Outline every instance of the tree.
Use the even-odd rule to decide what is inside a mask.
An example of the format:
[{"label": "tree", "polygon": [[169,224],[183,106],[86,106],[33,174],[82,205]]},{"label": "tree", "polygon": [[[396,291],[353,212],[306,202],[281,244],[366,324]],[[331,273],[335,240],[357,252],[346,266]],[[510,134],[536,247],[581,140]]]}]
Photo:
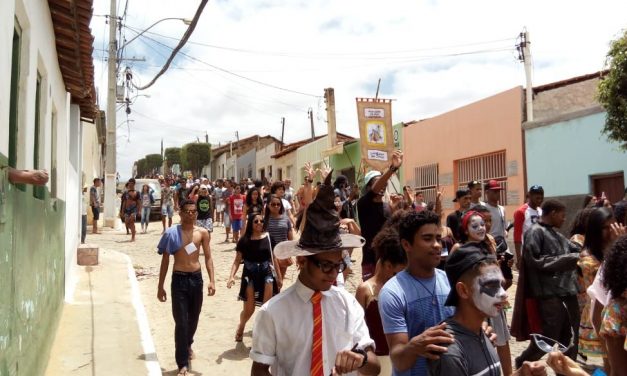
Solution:
[{"label": "tree", "polygon": [[603,130],[610,140],[619,142],[621,149],[627,151],[627,30],[625,30],[622,36],[612,42],[607,57],[606,64],[609,70],[606,76],[602,78],[598,86],[598,97],[599,101],[606,111],[606,121]]},{"label": "tree", "polygon": [[200,176],[200,172],[204,166],[210,163],[211,157],[211,145],[207,143],[190,143],[183,146],[181,150],[181,159],[183,170],[190,170],[196,177]]},{"label": "tree", "polygon": [[162,154],[149,154],[145,156],[147,174],[152,174],[156,172],[161,167],[163,163],[163,159],[161,155]]},{"label": "tree", "polygon": [[139,159],[141,160],[136,161],[137,169],[137,176],[142,177],[145,175],[146,175],[146,162],[145,158]]},{"label": "tree", "polygon": [[166,148],[164,152],[165,158],[167,161],[168,168],[170,169],[176,164],[181,164],[181,148],[175,147],[169,147],[171,148]]}]

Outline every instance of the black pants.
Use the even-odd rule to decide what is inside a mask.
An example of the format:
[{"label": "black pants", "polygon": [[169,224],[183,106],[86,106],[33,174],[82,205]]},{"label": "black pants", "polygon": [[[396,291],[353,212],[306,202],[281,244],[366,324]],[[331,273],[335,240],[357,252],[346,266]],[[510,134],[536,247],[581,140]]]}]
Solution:
[{"label": "black pants", "polygon": [[[575,361],[578,351],[578,335],[580,320],[580,313],[577,298],[576,296],[568,296],[543,299],[538,299],[538,305],[543,335],[558,341],[567,347],[571,340],[571,329],[574,336],[572,342],[572,346],[569,347],[565,354]],[[545,353],[536,346],[533,340],[531,340],[528,347],[520,356],[516,358],[516,367],[519,368],[524,361],[535,361],[540,359]]]},{"label": "black pants", "polygon": [[189,359],[189,350],[193,342],[193,338],[197,328],[203,300],[203,281],[201,271],[193,272],[184,272],[174,271],[172,275],[171,291],[172,309],[173,315],[175,322],[175,356],[178,368],[188,367]]}]

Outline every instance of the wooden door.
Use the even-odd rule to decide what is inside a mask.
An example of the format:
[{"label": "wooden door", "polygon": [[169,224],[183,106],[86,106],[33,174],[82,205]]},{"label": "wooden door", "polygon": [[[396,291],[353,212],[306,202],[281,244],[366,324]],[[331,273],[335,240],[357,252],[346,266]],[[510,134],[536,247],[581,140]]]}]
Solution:
[{"label": "wooden door", "polygon": [[623,199],[625,186],[623,171],[618,173],[595,176],[591,176],[594,195],[600,198],[604,192],[605,196],[613,203],[614,203]]}]

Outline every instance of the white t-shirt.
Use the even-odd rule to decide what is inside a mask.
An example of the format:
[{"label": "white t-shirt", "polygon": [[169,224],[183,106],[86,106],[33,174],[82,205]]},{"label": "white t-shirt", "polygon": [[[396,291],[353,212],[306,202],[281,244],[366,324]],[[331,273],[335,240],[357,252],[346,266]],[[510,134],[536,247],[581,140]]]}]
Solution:
[{"label": "white t-shirt", "polygon": [[[313,307],[310,300],[314,292],[297,280],[293,285],[264,304],[258,312],[255,320],[252,346],[249,357],[254,361],[272,366],[272,375],[279,376],[310,375],[311,353],[313,334]],[[374,342],[370,337],[364,318],[364,311],[352,294],[343,289],[332,286],[330,290],[322,292],[323,342],[323,375],[330,375],[335,362],[336,355],[339,351],[351,349],[356,343],[359,349],[374,346]],[[347,375],[357,375],[356,371]]]},{"label": "white t-shirt", "polygon": [[490,233],[493,236],[505,236],[505,209],[502,205],[493,206],[486,202],[484,206],[490,211],[492,220],[491,228]]},{"label": "white t-shirt", "polygon": [[286,199],[282,198],[282,203],[285,211],[290,211],[292,208],[292,206]]},{"label": "white t-shirt", "polygon": [[523,240],[524,238],[524,234],[535,224],[539,221],[542,215],[542,210],[539,206],[535,209],[531,208],[529,205],[525,211],[525,220],[523,224]]}]

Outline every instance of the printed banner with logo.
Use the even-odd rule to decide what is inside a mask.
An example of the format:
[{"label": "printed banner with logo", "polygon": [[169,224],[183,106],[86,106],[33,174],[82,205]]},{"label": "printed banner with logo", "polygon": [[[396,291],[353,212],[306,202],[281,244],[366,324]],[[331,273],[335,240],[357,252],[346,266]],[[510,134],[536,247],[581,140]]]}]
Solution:
[{"label": "printed banner with logo", "polygon": [[394,144],[391,113],[391,100],[385,99],[361,98],[356,98],[360,134],[362,159],[367,165],[376,170],[383,172],[388,168],[391,162],[391,155],[394,149]]}]

